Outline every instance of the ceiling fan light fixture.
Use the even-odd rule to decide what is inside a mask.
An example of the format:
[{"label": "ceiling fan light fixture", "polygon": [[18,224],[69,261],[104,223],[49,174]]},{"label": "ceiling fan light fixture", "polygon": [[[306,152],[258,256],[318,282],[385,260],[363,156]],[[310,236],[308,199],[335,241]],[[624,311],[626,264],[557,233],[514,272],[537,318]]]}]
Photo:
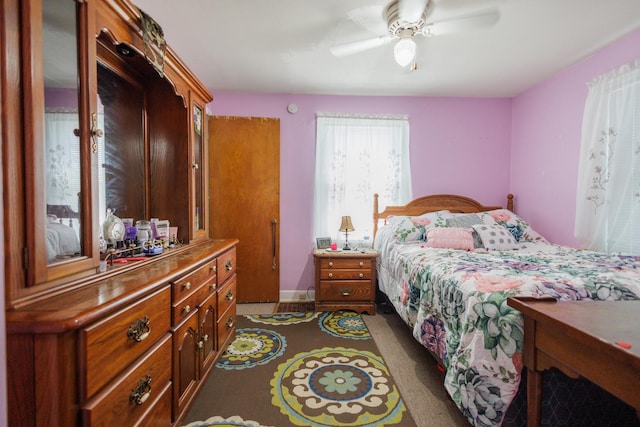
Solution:
[{"label": "ceiling fan light fixture", "polygon": [[394,57],[396,61],[400,66],[405,67],[410,64],[413,60],[415,56],[416,50],[416,44],[412,35],[407,37],[401,37],[395,45],[394,48]]}]

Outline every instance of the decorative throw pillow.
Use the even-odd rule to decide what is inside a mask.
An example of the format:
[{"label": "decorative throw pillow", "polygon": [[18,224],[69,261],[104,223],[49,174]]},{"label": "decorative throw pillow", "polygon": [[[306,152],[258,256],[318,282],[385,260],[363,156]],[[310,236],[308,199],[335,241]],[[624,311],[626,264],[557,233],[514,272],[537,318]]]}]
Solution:
[{"label": "decorative throw pillow", "polygon": [[531,242],[548,243],[546,239],[530,227],[528,223],[514,213],[507,209],[500,209],[487,212],[496,222],[498,224],[506,228],[514,237],[518,242],[523,241]]},{"label": "decorative throw pillow", "polygon": [[444,228],[432,228],[426,231],[426,246],[434,248],[444,248],[465,250],[472,251],[474,248],[474,244],[472,234],[473,230],[470,228],[446,227]]},{"label": "decorative throw pillow", "polygon": [[446,219],[451,217],[452,214],[446,210],[440,211],[432,212],[417,216],[394,217],[391,223],[394,230],[393,233],[397,242],[401,243],[421,240],[425,240],[425,234],[427,229],[446,226]]},{"label": "decorative throw pillow", "polygon": [[[447,225],[450,227],[469,228],[477,224],[495,225],[496,223],[493,217],[483,212],[476,214],[453,214],[452,218],[447,219]],[[473,234],[474,248],[482,248],[483,246],[482,242],[478,234],[474,230]]]},{"label": "decorative throw pillow", "polygon": [[512,234],[504,227],[500,225],[490,225],[481,224],[472,226],[473,230],[477,233],[482,241],[483,246],[488,250],[496,250],[500,251],[517,249],[518,245]]},{"label": "decorative throw pillow", "polygon": [[453,214],[453,217],[446,220],[448,227],[470,228],[473,225],[484,223],[483,222],[481,217],[475,214]]}]

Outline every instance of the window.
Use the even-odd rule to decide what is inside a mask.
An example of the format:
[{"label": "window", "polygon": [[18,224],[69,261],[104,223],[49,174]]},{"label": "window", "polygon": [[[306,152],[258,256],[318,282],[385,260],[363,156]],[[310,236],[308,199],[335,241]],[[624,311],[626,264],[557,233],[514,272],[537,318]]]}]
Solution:
[{"label": "window", "polygon": [[617,252],[640,255],[640,60],[597,78],[589,83],[589,92],[583,117],[582,138],[577,194],[575,233],[577,240],[586,248],[610,253]]},{"label": "window", "polygon": [[314,206],[314,237],[331,237],[340,241],[344,240],[344,233],[338,232],[342,216],[350,215],[355,231],[349,234],[350,243],[369,237],[373,227],[373,193],[379,193],[380,206],[405,204],[412,199],[409,153],[409,122],[407,116],[362,116],[317,114],[316,160]]}]

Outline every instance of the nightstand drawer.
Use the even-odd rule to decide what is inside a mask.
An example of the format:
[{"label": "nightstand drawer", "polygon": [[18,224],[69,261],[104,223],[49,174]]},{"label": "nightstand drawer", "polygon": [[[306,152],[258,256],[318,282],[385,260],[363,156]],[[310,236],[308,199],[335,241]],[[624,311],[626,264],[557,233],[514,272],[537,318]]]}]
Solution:
[{"label": "nightstand drawer", "polygon": [[371,282],[353,281],[343,280],[345,281],[321,281],[320,283],[319,296],[322,301],[371,301],[373,298],[373,291]]},{"label": "nightstand drawer", "polygon": [[371,269],[369,268],[367,269],[358,270],[336,269],[322,269],[320,275],[320,280],[370,280],[372,277]]},{"label": "nightstand drawer", "polygon": [[315,307],[317,311],[354,310],[362,313],[366,312],[371,315],[375,314],[376,260],[378,255],[376,251],[369,249],[362,251],[344,251],[337,254],[328,251],[315,249],[314,253],[315,275]]},{"label": "nightstand drawer", "polygon": [[344,258],[346,259],[332,258],[327,259],[321,259],[320,264],[321,269],[370,269],[372,264],[370,259]]}]

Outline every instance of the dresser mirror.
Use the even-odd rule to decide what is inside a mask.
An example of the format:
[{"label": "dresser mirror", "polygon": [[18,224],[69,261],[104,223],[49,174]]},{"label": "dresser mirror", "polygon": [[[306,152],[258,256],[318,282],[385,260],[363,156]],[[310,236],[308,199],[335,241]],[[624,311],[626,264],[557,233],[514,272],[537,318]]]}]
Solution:
[{"label": "dresser mirror", "polygon": [[44,87],[44,167],[46,211],[42,214],[46,222],[46,242],[47,260],[49,264],[56,263],[83,255],[81,206],[80,202],[82,169],[79,132],[79,89],[76,20],[76,3],[68,0],[49,0],[42,3],[42,40]]},{"label": "dresser mirror", "polygon": [[194,229],[196,232],[204,228],[204,216],[203,195],[204,178],[201,170],[202,162],[204,161],[203,154],[204,149],[203,144],[204,139],[203,135],[204,129],[204,125],[203,120],[205,120],[203,109],[199,106],[193,103],[193,132],[194,136],[193,153],[193,163],[192,167],[194,172],[195,196]]},{"label": "dresser mirror", "polygon": [[100,224],[104,221],[106,209],[111,209],[115,215],[121,218],[148,219],[145,207],[146,197],[146,181],[145,160],[146,156],[145,131],[145,98],[144,89],[137,81],[118,74],[99,62],[98,67],[98,111],[103,115],[103,143],[98,152],[99,212]]},{"label": "dresser mirror", "polygon": [[[79,85],[76,20],[76,3],[68,0],[49,0],[42,2],[43,36],[42,40],[45,112],[44,117],[44,168],[46,211],[46,238],[47,264],[55,264],[83,256],[81,181],[83,167],[80,138]],[[98,91],[97,112],[91,116],[91,128],[96,131],[90,142],[92,155],[97,155],[98,183],[98,225],[103,224],[108,207],[116,216],[140,219],[148,217],[146,210],[145,129],[145,100],[144,87],[126,71],[126,61],[110,59],[103,63],[99,60],[97,66]],[[126,59],[134,53],[120,49],[115,56]]]},{"label": "dresser mirror", "polygon": [[[42,3],[43,33],[43,72],[45,80],[45,114],[44,175],[45,179],[47,263],[54,264],[83,256],[82,243],[81,186],[82,168],[80,141],[79,87],[76,24],[76,3],[68,0],[50,0]],[[148,219],[147,203],[148,173],[146,162],[148,147],[145,136],[146,117],[145,88],[142,83],[148,70],[140,71],[139,67],[152,68],[138,53],[123,46],[116,46],[102,34],[98,39],[97,88],[97,113],[93,115],[91,125],[97,132],[89,143],[97,156],[98,180],[98,225],[102,225],[108,208],[121,218]]]},{"label": "dresser mirror", "polygon": [[50,289],[57,292],[95,274],[99,270],[104,240],[100,240],[108,208],[119,218],[168,220],[178,231],[177,238],[184,244],[207,238],[206,183],[203,172],[206,160],[206,104],[213,98],[169,48],[162,70],[150,63],[142,35],[130,29],[140,18],[138,8],[124,0],[9,0],[12,7],[5,11],[4,19],[20,33],[2,41],[12,53],[1,60],[7,75],[1,75],[7,107],[1,123],[15,139],[7,140],[5,175],[16,182],[6,190],[5,211],[18,213],[14,228],[6,231],[6,243],[12,247],[24,248],[10,263],[8,270],[12,276],[9,301],[23,303]]}]

